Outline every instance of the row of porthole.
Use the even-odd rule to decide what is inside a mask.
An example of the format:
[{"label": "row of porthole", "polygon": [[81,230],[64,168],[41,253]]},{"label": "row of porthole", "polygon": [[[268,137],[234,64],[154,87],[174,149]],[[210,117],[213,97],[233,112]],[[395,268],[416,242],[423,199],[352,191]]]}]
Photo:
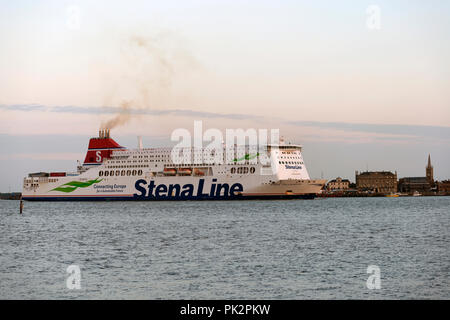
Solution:
[{"label": "row of porthole", "polygon": [[230,169],[231,174],[248,174],[250,172],[252,174],[254,174],[256,169],[254,168],[256,167],[240,167],[236,168],[234,167]]},{"label": "row of porthole", "polygon": [[141,170],[119,170],[113,171],[115,170],[111,170],[109,171],[99,171],[99,176],[106,176],[104,177],[111,176],[134,176],[138,175],[138,176],[142,175],[143,171]]},{"label": "row of porthole", "polygon": [[303,164],[303,162],[295,161],[279,161],[279,164]]}]

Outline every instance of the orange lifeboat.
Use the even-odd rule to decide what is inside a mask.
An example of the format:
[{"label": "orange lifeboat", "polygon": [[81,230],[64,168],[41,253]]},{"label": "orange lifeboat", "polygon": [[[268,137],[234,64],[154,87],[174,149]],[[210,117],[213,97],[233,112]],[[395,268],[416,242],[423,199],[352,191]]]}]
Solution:
[{"label": "orange lifeboat", "polygon": [[178,170],[178,174],[183,175],[191,175],[192,171],[192,169],[190,168],[179,168]]},{"label": "orange lifeboat", "polygon": [[164,171],[163,171],[165,175],[174,175],[176,174],[176,170],[173,168],[164,168]]},{"label": "orange lifeboat", "polygon": [[199,176],[203,176],[205,175],[204,171],[200,170],[196,168],[194,170],[194,175]]}]

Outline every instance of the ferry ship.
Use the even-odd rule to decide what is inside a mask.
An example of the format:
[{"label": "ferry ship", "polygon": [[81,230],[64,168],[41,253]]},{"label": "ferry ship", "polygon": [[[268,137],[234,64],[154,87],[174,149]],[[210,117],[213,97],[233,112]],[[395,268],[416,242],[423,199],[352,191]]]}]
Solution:
[{"label": "ferry ship", "polygon": [[[218,161],[213,152],[207,149],[179,148],[178,154],[190,156],[189,162],[174,160],[172,155],[174,148],[143,148],[141,139],[137,149],[128,149],[120,145],[110,137],[110,130],[99,130],[99,136],[90,139],[84,162],[79,164],[75,172],[45,172],[31,173],[24,178],[22,200],[47,201],[139,200],[230,200],[253,199],[312,199],[322,188],[327,180],[311,180],[307,171],[302,155],[302,146],[283,143],[263,145],[263,150],[270,159],[269,163],[257,161],[260,156],[259,152],[253,152],[249,146],[234,145],[230,147],[223,145],[223,161]],[[236,158],[236,154],[244,155]]]}]

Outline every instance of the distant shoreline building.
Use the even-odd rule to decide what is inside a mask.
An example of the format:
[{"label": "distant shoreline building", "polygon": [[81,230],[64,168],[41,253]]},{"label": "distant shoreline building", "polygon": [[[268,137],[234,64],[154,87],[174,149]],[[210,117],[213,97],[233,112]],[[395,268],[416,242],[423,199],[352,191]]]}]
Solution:
[{"label": "distant shoreline building", "polygon": [[397,172],[393,173],[389,171],[361,172],[356,171],[355,174],[356,185],[358,192],[368,192],[388,194],[397,192]]},{"label": "distant shoreline building", "polygon": [[20,200],[21,198],[21,192],[14,192],[10,193],[0,193],[0,200]]},{"label": "distant shoreline building", "polygon": [[450,194],[450,180],[444,180],[439,182],[438,181],[437,186],[438,192],[441,194]]},{"label": "distant shoreline building", "polygon": [[338,178],[329,181],[327,185],[327,190],[330,191],[344,191],[348,190],[350,185],[350,181],[347,179],[343,179],[340,177],[336,177]]},{"label": "distant shoreline building", "polygon": [[424,193],[430,192],[432,188],[433,188],[435,184],[434,179],[434,169],[431,163],[431,158],[429,153],[428,158],[427,166],[425,168],[426,177],[405,177],[400,179],[398,185],[398,192],[412,194],[415,192]]},{"label": "distant shoreline building", "polygon": [[405,177],[400,179],[399,180],[398,187],[398,191],[402,193],[408,193],[408,194],[416,192],[426,192],[430,191],[431,187],[431,186],[427,177]]}]

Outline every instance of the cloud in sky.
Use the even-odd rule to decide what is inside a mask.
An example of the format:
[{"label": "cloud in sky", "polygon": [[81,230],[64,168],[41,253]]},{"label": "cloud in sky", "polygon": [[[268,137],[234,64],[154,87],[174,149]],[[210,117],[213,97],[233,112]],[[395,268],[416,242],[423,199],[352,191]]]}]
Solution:
[{"label": "cloud in sky", "polygon": [[[105,107],[90,107],[68,106],[47,106],[36,104],[19,104],[17,105],[0,105],[0,109],[12,111],[35,111],[63,113],[88,114],[94,114],[98,115],[103,114],[115,114],[119,112],[121,108],[104,106]],[[172,115],[193,117],[208,118],[246,119],[256,119],[261,117],[253,115],[239,114],[233,114],[209,112],[181,109],[165,109],[161,110],[155,109],[144,109],[130,108],[128,112],[132,115],[152,115],[156,116],[161,115]]]},{"label": "cloud in sky", "polygon": [[0,160],[54,160],[68,160],[72,161],[75,159],[82,159],[85,154],[81,153],[59,152],[48,152],[46,153],[18,153],[4,154],[0,154]]},{"label": "cloud in sky", "polygon": [[[3,47],[0,53],[0,104],[23,104],[34,102],[45,105],[116,106],[123,100],[134,100],[146,90],[153,106],[175,110],[187,109],[203,113],[250,114],[298,119],[310,121],[449,126],[450,122],[450,80],[449,76],[450,66],[450,21],[446,14],[450,6],[448,1],[436,1],[431,5],[423,1],[377,1],[382,13],[382,29],[376,32],[368,30],[365,23],[367,3],[324,1],[285,1],[278,3],[271,1],[240,2],[216,1],[210,3],[190,1],[142,2],[78,1],[82,19],[80,29],[74,30],[66,27],[67,2],[61,1],[31,2],[21,0],[4,4],[0,13],[0,38]],[[153,65],[123,58],[125,44],[134,37],[155,38],[160,34],[172,34],[163,45],[169,48],[171,68],[161,70]],[[179,52],[188,52],[202,67],[188,72],[182,65]],[[167,86],[153,86],[162,77]],[[112,95],[114,103],[105,102]],[[174,75],[169,82],[167,74]]]},{"label": "cloud in sky", "polygon": [[[169,137],[170,131],[176,128],[175,123],[178,118],[178,125],[190,126],[194,120],[205,120],[211,124],[220,123],[220,127],[238,127],[243,124],[245,128],[258,126],[272,124],[272,128],[279,128],[283,131],[294,134],[297,129],[301,134],[302,139],[309,140],[336,141],[350,143],[362,143],[375,140],[387,143],[413,143],[418,140],[440,143],[450,143],[450,127],[436,126],[425,126],[357,123],[287,120],[275,117],[266,117],[241,113],[229,113],[207,112],[184,109],[164,109],[162,110],[129,108],[129,113],[143,123],[151,123],[153,119],[158,118],[158,123],[167,130],[158,133],[165,134]],[[16,125],[12,125],[7,116],[2,118],[10,123],[10,129],[0,133],[17,134],[59,134],[78,118],[80,123],[85,123],[88,119],[91,126],[95,124],[97,118],[88,117],[92,115],[97,116],[116,114],[120,109],[116,107],[91,107],[69,106],[47,106],[36,104],[22,104],[18,105],[0,105],[0,111],[8,112],[12,122],[17,121]],[[28,121],[33,121],[35,113],[42,113],[55,120],[54,132],[51,126],[30,126],[23,114],[33,114]],[[85,131],[77,130],[70,134],[79,134],[83,135],[94,130],[84,127]],[[35,130],[33,131],[23,131],[24,126]],[[50,115],[57,114],[57,120]],[[10,114],[17,114],[14,118]],[[129,127],[126,132],[131,133]],[[27,124],[21,126],[20,122]],[[46,118],[41,115],[40,119]],[[64,113],[65,117],[61,117]]]}]

